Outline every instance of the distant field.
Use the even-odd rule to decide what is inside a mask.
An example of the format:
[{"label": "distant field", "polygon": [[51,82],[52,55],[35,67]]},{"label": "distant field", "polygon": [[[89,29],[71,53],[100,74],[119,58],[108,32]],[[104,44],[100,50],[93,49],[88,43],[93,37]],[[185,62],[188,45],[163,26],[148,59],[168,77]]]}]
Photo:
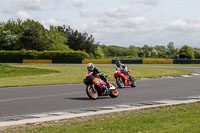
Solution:
[{"label": "distant field", "polygon": [[[63,65],[45,64],[1,64],[0,67],[1,72],[0,77],[0,87],[17,86],[28,86],[57,84],[61,84],[82,83],[87,71],[86,67],[80,66],[67,66]],[[151,78],[165,76],[178,76],[184,74],[190,74],[194,72],[194,71],[189,70],[175,69],[153,68],[129,68],[132,70],[132,74],[136,79],[143,78]],[[111,80],[115,81],[114,80],[113,74],[115,69],[114,67],[98,67],[101,71],[108,75],[111,75]]]}]

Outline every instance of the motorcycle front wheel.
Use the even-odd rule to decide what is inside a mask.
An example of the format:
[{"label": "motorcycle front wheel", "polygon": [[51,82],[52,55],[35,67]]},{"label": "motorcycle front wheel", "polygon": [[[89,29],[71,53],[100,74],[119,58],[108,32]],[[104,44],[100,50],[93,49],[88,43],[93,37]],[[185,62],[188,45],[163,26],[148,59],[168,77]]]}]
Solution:
[{"label": "motorcycle front wheel", "polygon": [[114,98],[118,97],[119,93],[118,89],[116,85],[112,84],[113,87],[115,87],[115,89],[110,90],[109,96],[113,98]]},{"label": "motorcycle front wheel", "polygon": [[117,84],[119,88],[123,88],[124,87],[124,83],[122,78],[121,77],[117,77],[116,81],[116,85]]},{"label": "motorcycle front wheel", "polygon": [[97,99],[98,95],[98,93],[95,87],[90,85],[86,87],[86,92],[89,98],[95,100]]}]

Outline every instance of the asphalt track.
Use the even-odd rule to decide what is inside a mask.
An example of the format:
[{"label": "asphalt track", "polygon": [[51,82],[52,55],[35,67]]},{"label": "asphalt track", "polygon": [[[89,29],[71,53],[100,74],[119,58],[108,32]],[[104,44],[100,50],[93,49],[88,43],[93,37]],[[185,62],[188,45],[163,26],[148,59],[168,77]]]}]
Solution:
[{"label": "asphalt track", "polygon": [[[65,110],[85,108],[92,107],[106,106],[110,106],[128,103],[141,102],[146,101],[159,100],[174,99],[180,97],[200,95],[200,76],[195,76],[189,77],[182,77],[161,79],[139,80],[137,82],[137,87],[135,88],[128,87],[119,90],[120,93],[118,98],[101,97],[97,100],[90,100],[87,96],[85,90],[85,84],[52,85],[46,86],[22,87],[0,88],[0,119],[4,117],[21,115],[36,114],[44,113],[49,112],[57,112]],[[135,66],[138,67],[145,67],[168,68],[174,68],[195,70],[196,72],[200,74],[200,68],[196,67],[192,67],[158,66]],[[114,67],[109,65],[106,67]]]}]

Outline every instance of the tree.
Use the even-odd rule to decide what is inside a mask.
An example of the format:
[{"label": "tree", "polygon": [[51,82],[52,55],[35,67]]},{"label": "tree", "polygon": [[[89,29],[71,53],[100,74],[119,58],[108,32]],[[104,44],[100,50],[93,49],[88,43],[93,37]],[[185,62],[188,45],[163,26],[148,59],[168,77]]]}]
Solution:
[{"label": "tree", "polygon": [[94,54],[95,58],[104,58],[104,53],[100,45],[96,47],[98,48],[96,49]]},{"label": "tree", "polygon": [[179,50],[178,54],[180,58],[189,59],[195,59],[194,52],[192,48],[189,46],[185,45]]},{"label": "tree", "polygon": [[167,46],[168,49],[175,49],[174,44],[174,42],[169,42]]},{"label": "tree", "polygon": [[177,49],[175,49],[174,44],[174,42],[169,42],[169,44],[167,46],[168,50],[167,53],[170,59],[171,58],[175,58],[177,54],[178,50],[177,52]]},{"label": "tree", "polygon": [[50,28],[50,30],[45,32],[48,32],[46,33],[47,35],[47,41],[45,46],[45,50],[56,51],[54,50],[59,51],[70,51],[70,50],[69,46],[65,45],[66,41],[67,43],[67,38],[65,37],[63,33],[59,32],[58,29],[54,28]]},{"label": "tree", "polygon": [[8,20],[5,24],[5,22],[0,22],[0,49],[3,50],[11,50],[15,49],[15,46],[22,31],[21,29],[21,25],[22,21],[18,19],[19,20],[15,21],[11,19],[12,20]]},{"label": "tree", "polygon": [[3,50],[12,50],[17,41],[17,35],[11,33],[11,31],[7,30],[9,31],[0,31],[1,32],[0,35],[0,49]]},{"label": "tree", "polygon": [[18,49],[35,50],[39,51],[43,51],[45,50],[46,40],[46,35],[45,28],[40,23],[33,20],[27,19],[29,20],[24,21],[22,24],[23,29],[24,29],[22,34],[19,39],[19,43],[17,44],[19,44]]},{"label": "tree", "polygon": [[144,57],[145,55],[144,54],[144,50],[142,48],[138,47],[138,57]]},{"label": "tree", "polygon": [[133,57],[138,57],[138,51],[137,47],[133,46],[135,45],[130,45],[128,49],[129,51],[129,55]]},{"label": "tree", "polygon": [[95,49],[97,48],[97,44],[96,46],[94,39],[92,35],[88,35],[86,32],[82,33],[77,30],[72,29],[70,26],[67,26],[63,25],[65,26],[61,26],[55,27],[59,30],[57,31],[63,32],[68,39],[67,43],[65,44],[68,45],[71,49],[75,50],[79,50],[86,51],[88,53],[96,54],[95,53]]},{"label": "tree", "polygon": [[35,50],[39,51],[50,50],[69,51],[70,50],[69,46],[65,45],[67,42],[67,38],[64,33],[59,32],[58,29],[53,28],[55,29],[50,28],[49,30],[45,29],[43,25],[36,21],[28,19],[27,20],[22,22],[22,21],[18,19],[17,21],[12,20],[8,20],[8,22],[0,22],[0,49],[3,50],[23,50],[21,49],[28,50]]},{"label": "tree", "polygon": [[199,48],[195,48],[193,49],[194,51],[195,58],[196,58],[200,59],[200,49]]},{"label": "tree", "polygon": [[158,53],[158,57],[161,58],[168,58],[167,51],[167,50],[165,46],[156,45],[154,48],[156,49]]},{"label": "tree", "polygon": [[151,51],[152,47],[151,49],[148,45],[144,45],[142,48],[144,55],[145,59],[147,57],[151,57]]},{"label": "tree", "polygon": [[152,57],[157,58],[158,56],[158,52],[154,47],[151,53]]}]

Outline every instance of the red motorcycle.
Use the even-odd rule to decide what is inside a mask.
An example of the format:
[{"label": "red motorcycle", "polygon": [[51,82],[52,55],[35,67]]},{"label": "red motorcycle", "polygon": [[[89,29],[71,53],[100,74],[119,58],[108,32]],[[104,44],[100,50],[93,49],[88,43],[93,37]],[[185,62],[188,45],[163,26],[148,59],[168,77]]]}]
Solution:
[{"label": "red motorcycle", "polygon": [[[92,72],[90,73],[85,77],[84,82],[86,86],[86,92],[89,98],[94,99],[92,100],[96,100],[98,96],[108,96],[108,95],[113,98],[114,98],[118,97],[119,91],[118,93],[118,88],[113,84],[110,82],[109,81],[110,87],[111,88],[108,88],[106,83],[100,78],[98,77],[100,76],[96,76],[92,75],[94,73]],[[111,78],[109,77],[111,76],[107,76],[107,79]]]},{"label": "red motorcycle", "polygon": [[[117,71],[114,75],[114,76],[116,80],[116,82],[119,88],[121,88],[125,86],[127,86],[136,87],[136,83],[134,78],[131,76],[129,76],[124,73],[125,72]],[[130,75],[131,71],[132,70],[128,70],[129,75]]]}]

